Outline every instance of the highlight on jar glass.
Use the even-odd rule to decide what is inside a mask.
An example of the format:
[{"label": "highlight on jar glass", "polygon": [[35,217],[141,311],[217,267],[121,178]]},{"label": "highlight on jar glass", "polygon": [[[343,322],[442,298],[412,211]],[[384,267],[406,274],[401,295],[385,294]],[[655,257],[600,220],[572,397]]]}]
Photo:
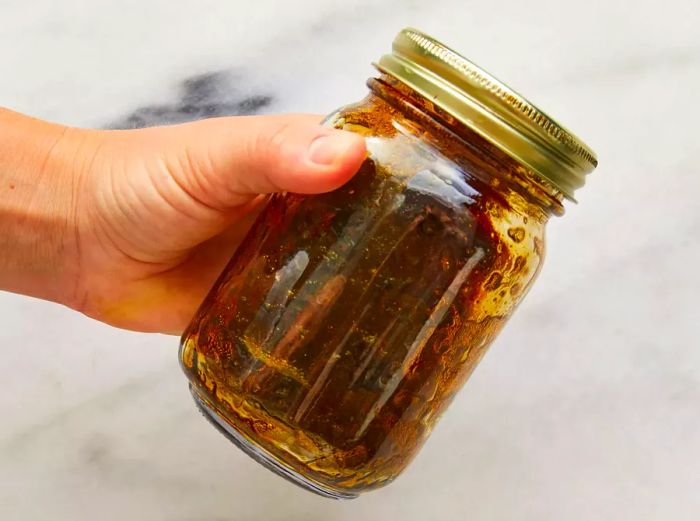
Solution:
[{"label": "highlight on jar glass", "polygon": [[395,39],[392,52],[377,61],[378,75],[368,81],[368,96],[329,115],[328,124],[365,135],[369,154],[357,175],[343,187],[328,194],[308,196],[289,193],[274,195],[181,337],[180,360],[196,403],[207,418],[234,443],[265,466],[301,486],[330,498],[351,498],[391,482],[410,463],[440,417],[534,281],[542,265],[545,248],[544,228],[551,215],[563,215],[563,199],[571,199],[597,164],[595,154],[574,135],[493,76],[434,39],[414,29],[404,29]]}]

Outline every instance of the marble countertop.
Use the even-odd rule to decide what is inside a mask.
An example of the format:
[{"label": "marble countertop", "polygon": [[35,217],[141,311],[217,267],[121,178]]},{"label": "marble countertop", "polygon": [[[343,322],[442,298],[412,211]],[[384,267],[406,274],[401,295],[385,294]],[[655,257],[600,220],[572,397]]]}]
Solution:
[{"label": "marble countertop", "polygon": [[501,520],[506,521],[653,520],[696,521],[700,516],[700,229],[700,102],[700,4],[695,0],[615,0],[572,3],[551,0],[480,2],[463,0],[259,1],[161,0],[109,2],[98,0],[3,0],[0,5],[0,105],[72,125],[130,127],[222,114],[313,111],[322,113],[363,96],[371,62],[388,50],[395,31],[410,24],[433,34],[504,79],[585,138],[599,154],[601,166],[564,217],[550,223],[548,260],[540,280],[449,410],[418,458],[395,484],[351,502],[332,502],[295,488],[254,463],[209,426],[196,412],[177,364],[177,338],[117,331],[55,305],[0,292],[0,334],[3,362],[0,366],[0,520],[201,521]]}]

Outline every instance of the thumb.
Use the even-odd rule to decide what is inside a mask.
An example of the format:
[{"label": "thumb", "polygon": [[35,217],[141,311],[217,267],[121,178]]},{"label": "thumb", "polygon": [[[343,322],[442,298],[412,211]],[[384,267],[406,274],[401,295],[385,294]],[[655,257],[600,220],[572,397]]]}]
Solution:
[{"label": "thumb", "polygon": [[211,206],[223,209],[230,208],[261,194],[283,191],[308,194],[327,192],[339,187],[351,178],[361,165],[366,153],[364,139],[357,134],[321,126],[319,116],[303,114],[235,117],[209,119],[170,128],[169,157],[177,157],[177,161],[168,161],[170,172],[181,187],[199,200]]}]

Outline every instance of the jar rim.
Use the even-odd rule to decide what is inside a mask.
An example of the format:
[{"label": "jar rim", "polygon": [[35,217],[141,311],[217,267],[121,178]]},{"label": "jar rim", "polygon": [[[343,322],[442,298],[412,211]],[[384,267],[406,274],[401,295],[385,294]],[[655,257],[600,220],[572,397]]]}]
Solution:
[{"label": "jar rim", "polygon": [[374,65],[382,72],[394,77],[405,84],[528,168],[551,183],[569,199],[574,201],[574,191],[585,184],[585,176],[597,167],[597,158],[594,152],[579,138],[522,96],[487,72],[451,49],[423,32],[412,28],[405,28],[397,35],[392,46],[392,53],[384,56]]}]

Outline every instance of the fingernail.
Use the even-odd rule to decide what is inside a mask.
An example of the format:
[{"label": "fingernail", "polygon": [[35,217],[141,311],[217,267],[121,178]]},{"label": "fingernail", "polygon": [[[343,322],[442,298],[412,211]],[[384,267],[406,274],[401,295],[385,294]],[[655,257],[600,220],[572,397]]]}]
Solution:
[{"label": "fingernail", "polygon": [[313,163],[321,165],[331,165],[349,149],[356,141],[356,137],[348,133],[339,132],[332,133],[317,137],[311,144],[308,151],[309,157]]}]

